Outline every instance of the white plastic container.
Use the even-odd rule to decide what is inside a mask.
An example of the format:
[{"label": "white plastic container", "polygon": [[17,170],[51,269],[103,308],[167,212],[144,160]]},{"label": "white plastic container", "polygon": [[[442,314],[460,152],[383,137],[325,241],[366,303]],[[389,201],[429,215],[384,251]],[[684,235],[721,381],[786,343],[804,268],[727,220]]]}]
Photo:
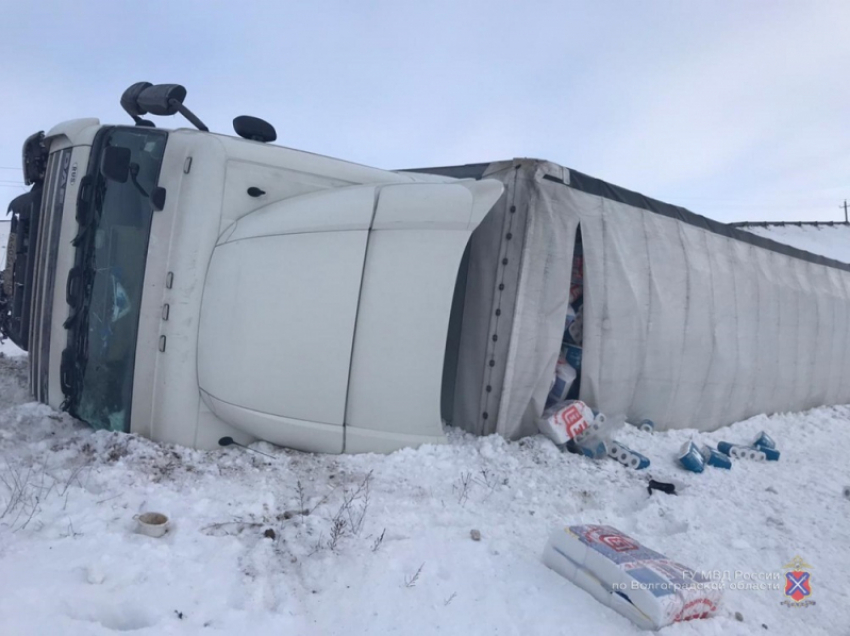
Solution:
[{"label": "white plastic container", "polygon": [[163,536],[167,531],[169,523],[168,517],[162,513],[154,512],[147,512],[133,516],[137,523],[137,533],[156,538]]}]

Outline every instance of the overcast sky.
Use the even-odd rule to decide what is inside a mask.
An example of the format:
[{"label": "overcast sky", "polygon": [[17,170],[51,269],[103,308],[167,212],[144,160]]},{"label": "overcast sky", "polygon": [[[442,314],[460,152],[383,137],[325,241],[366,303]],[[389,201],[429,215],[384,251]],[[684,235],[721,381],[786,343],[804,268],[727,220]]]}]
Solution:
[{"label": "overcast sky", "polygon": [[[135,81],[183,84],[189,90],[186,102],[213,130],[230,133],[233,116],[252,113],[275,124],[280,144],[385,168],[449,165],[531,156],[550,160],[720,220],[837,220],[844,217],[838,205],[850,195],[850,139],[847,116],[850,99],[850,1],[811,0],[587,0],[583,2],[410,2],[406,1],[218,2],[54,2],[4,2],[0,27],[0,114],[0,199],[4,203],[20,191],[20,145],[26,136],[67,119],[95,116],[108,123],[129,123],[118,102],[122,90]],[[179,117],[156,120],[163,128],[189,125]]]}]

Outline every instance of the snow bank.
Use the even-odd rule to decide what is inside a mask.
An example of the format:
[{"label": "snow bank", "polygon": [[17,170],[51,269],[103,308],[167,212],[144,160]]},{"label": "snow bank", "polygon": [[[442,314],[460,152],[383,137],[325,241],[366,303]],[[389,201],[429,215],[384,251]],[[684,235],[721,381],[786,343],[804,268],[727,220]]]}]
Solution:
[{"label": "snow bank", "polygon": [[[0,622],[2,634],[87,636],[129,631],[140,634],[567,634],[619,635],[640,633],[633,624],[544,566],[539,556],[552,527],[561,524],[610,524],[667,555],[697,568],[756,578],[728,580],[718,617],[666,627],[666,634],[731,634],[774,633],[838,634],[850,623],[850,549],[845,538],[850,505],[841,490],[850,483],[848,407],[818,409],[799,415],[761,416],[696,439],[713,443],[723,439],[748,442],[763,428],[776,440],[784,455],[778,463],[736,463],[731,471],[710,469],[698,476],[674,468],[674,452],[694,431],[649,434],[627,428],[617,438],[653,459],[654,477],[673,476],[686,485],[679,496],[646,493],[646,476],[610,460],[598,462],[560,453],[542,435],[511,444],[498,436],[478,438],[451,431],[449,445],[399,451],[390,455],[320,456],[255,445],[272,458],[233,447],[219,452],[194,451],[125,435],[93,431],[42,405],[27,403],[25,360],[0,358]],[[796,554],[812,565],[813,607],[782,607],[782,590],[729,589],[729,584],[758,583],[767,573],[776,576]],[[166,513],[174,525],[161,540],[135,534],[133,516],[146,509]],[[469,538],[472,529],[480,531],[480,542]]]}]

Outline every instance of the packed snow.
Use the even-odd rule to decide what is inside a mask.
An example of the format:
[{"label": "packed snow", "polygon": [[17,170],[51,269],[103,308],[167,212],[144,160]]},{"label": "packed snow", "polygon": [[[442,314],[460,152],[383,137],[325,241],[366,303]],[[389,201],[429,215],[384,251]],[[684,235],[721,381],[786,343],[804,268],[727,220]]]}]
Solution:
[{"label": "packed snow", "polygon": [[[478,438],[450,429],[448,444],[379,455],[336,456],[301,453],[258,443],[250,451],[236,447],[210,453],[157,443],[129,435],[93,430],[43,405],[28,402],[25,359],[4,357],[0,359],[0,623],[3,634],[86,636],[126,631],[142,634],[574,634],[615,635],[640,632],[634,625],[543,565],[539,558],[551,529],[568,524],[609,524],[687,566],[726,573],[724,601],[717,617],[665,627],[668,634],[843,634],[850,625],[850,548],[846,542],[850,503],[842,490],[849,485],[850,407],[819,408],[806,413],[760,416],[708,435],[689,430],[649,434],[627,426],[617,438],[654,461],[650,471],[632,471],[611,460],[598,461],[563,453],[541,435],[512,443],[496,436]],[[762,429],[776,439],[783,456],[777,463],[736,462],[731,471],[707,468],[701,475],[675,468],[674,454],[685,440],[748,442]],[[798,554],[811,566],[814,607],[783,607],[783,590],[731,589],[733,585],[764,582]],[[137,534],[134,516],[144,511],[160,511],[171,519],[168,533],[160,539]],[[647,474],[685,484],[679,495],[647,494]]]},{"label": "packed snow", "polygon": [[850,264],[850,225],[837,223],[833,225],[797,225],[789,224],[785,225],[753,226],[739,228],[793,247]]}]

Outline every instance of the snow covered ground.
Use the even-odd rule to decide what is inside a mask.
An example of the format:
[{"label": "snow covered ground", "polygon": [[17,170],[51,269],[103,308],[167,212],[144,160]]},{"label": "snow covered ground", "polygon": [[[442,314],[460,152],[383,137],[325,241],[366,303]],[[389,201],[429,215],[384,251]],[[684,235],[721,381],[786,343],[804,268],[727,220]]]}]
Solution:
[{"label": "snow covered ground", "polygon": [[[725,572],[725,601],[717,618],[666,627],[665,634],[850,634],[850,548],[847,541],[850,501],[842,492],[850,483],[850,407],[820,408],[807,413],[757,417],[709,435],[687,430],[651,435],[627,428],[616,437],[653,460],[651,471],[634,472],[608,460],[599,463],[559,452],[542,436],[509,443],[498,437],[476,438],[451,430],[448,445],[401,451],[391,455],[321,456],[256,445],[271,457],[233,447],[217,452],[194,451],[125,435],[94,431],[47,407],[28,402],[26,359],[7,342],[0,357],[0,635],[94,636],[129,631],[140,634],[424,634],[638,634],[634,625],[542,565],[539,556],[552,528],[586,522],[613,525],[646,545],[696,569]],[[760,429],[775,437],[783,454],[779,463],[736,463],[731,472],[712,468],[697,476],[675,468],[673,456],[684,440],[749,442]],[[814,607],[784,607],[782,590],[731,589],[783,575],[782,567],[798,554],[811,566]],[[135,533],[135,514],[154,509],[171,517],[170,531],[159,540]],[[687,486],[678,496],[646,493],[647,475],[676,478]],[[6,223],[0,223],[0,245],[5,246]],[[480,531],[481,541],[471,540],[472,529]]]},{"label": "snow covered ground", "polygon": [[804,250],[844,262],[850,262],[850,226],[838,224],[833,226],[823,225],[814,226],[810,225],[771,225],[767,227],[753,226],[739,228],[759,235]]},{"label": "snow covered ground", "polygon": [[[391,455],[323,456],[278,449],[262,443],[253,446],[271,457],[233,447],[217,452],[201,452],[107,432],[95,432],[42,405],[28,403],[25,359],[0,359],[0,632],[11,635],[192,634],[631,634],[640,630],[540,563],[539,557],[550,530],[563,524],[610,523],[650,547],[695,568],[751,577],[782,574],[782,566],[798,555],[811,565],[814,607],[783,607],[783,592],[728,589],[718,617],[666,627],[667,634],[847,634],[850,630],[850,547],[846,541],[850,502],[841,491],[850,484],[850,407],[820,408],[807,413],[757,417],[709,435],[687,430],[649,435],[628,427],[617,437],[654,460],[653,475],[673,476],[687,485],[680,495],[647,494],[646,476],[608,460],[600,463],[560,452],[542,436],[510,443],[498,437],[476,438],[452,431],[449,445],[401,451]],[[686,439],[748,441],[764,428],[784,452],[779,463],[736,463],[731,471],[708,469],[700,476],[676,469],[673,453]],[[158,539],[135,534],[134,515],[147,510],[163,512],[173,520],[169,533]],[[480,530],[481,541],[470,539],[472,529]]]}]

